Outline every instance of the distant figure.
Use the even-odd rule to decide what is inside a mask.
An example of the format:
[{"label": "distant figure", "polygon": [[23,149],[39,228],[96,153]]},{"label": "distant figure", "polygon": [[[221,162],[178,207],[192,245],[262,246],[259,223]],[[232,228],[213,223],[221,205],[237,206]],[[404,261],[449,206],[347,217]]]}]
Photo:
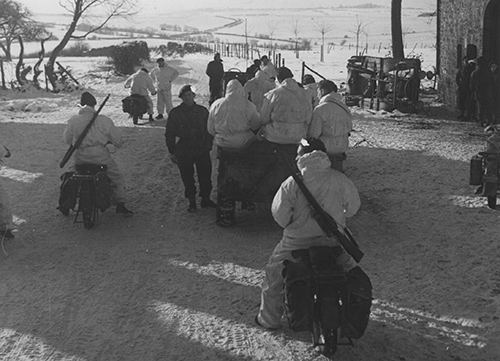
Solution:
[{"label": "distant figure", "polygon": [[[4,239],[10,239],[14,238],[14,234],[12,232],[12,214],[10,209],[8,197],[6,193],[3,188],[2,184],[0,182],[0,241]],[[3,164],[3,158],[7,158],[11,156],[11,154],[8,148],[0,144],[0,168]]]},{"label": "distant figure", "polygon": [[185,189],[184,194],[189,202],[188,212],[195,212],[197,208],[196,201],[196,189],[194,177],[194,169],[195,165],[200,189],[201,203],[201,208],[212,207],[216,207],[215,203],[210,198],[210,194],[212,189],[211,176],[212,165],[211,164],[210,153],[213,138],[207,131],[208,110],[204,107],[195,103],[194,99],[195,94],[192,90],[190,85],[185,85],[180,89],[179,96],[182,100],[181,104],[171,110],[166,126],[165,133],[166,143],[172,162],[178,166],[183,184]]},{"label": "distant figure", "polygon": [[[130,88],[130,95],[135,94],[143,96],[147,102],[147,112],[149,116],[149,121],[154,121],[153,114],[153,103],[149,94],[150,92],[152,96],[156,95],[156,90],[154,86],[153,81],[149,74],[147,68],[142,68],[127,79],[124,84],[125,88]],[[135,125],[137,120],[134,120]]]},{"label": "distant figure", "polygon": [[265,94],[269,91],[275,88],[275,83],[270,80],[264,72],[258,70],[254,78],[250,79],[245,83],[244,88],[247,97],[256,107],[259,112],[261,110]]},{"label": "distant figure", "polygon": [[469,121],[475,117],[474,104],[470,87],[470,81],[472,72],[475,70],[475,63],[471,61],[466,57],[464,57],[462,66],[457,73],[456,77],[457,89],[457,105],[459,112],[458,120]]},{"label": "distant figure", "polygon": [[214,140],[217,146],[225,148],[239,149],[244,148],[256,140],[255,132],[260,126],[260,117],[254,104],[248,100],[241,84],[238,80],[230,80],[227,85],[225,97],[217,100],[210,107],[208,122],[208,132],[214,136]]},{"label": "distant figure", "polygon": [[260,132],[263,137],[270,142],[281,144],[298,144],[301,139],[305,137],[312,117],[312,105],[306,91],[300,87],[296,81],[292,79],[293,75],[289,68],[282,67],[278,69],[277,79],[281,85],[265,94],[263,104],[261,110],[261,121],[263,125]]},{"label": "distant figure", "polygon": [[276,80],[277,76],[277,72],[276,68],[273,63],[269,60],[268,56],[265,55],[261,57],[261,66],[260,68],[268,77],[270,79],[274,82]]},{"label": "distant figure", "polygon": [[219,53],[214,53],[214,60],[208,63],[206,73],[209,77],[209,87],[210,93],[209,106],[217,99],[222,98],[223,86],[223,82],[224,70],[221,58]]},{"label": "distant figure", "polygon": [[318,90],[319,104],[313,111],[312,121],[309,127],[308,134],[309,137],[320,139],[326,145],[326,152],[331,162],[333,168],[339,171],[343,172],[343,162],[346,158],[346,153],[349,143],[349,136],[352,129],[352,117],[349,109],[342,100],[341,96],[337,93],[338,89],[335,83],[329,80],[321,80],[318,84]]},{"label": "distant figure", "polygon": [[156,84],[158,90],[157,95],[157,106],[158,114],[156,119],[162,119],[164,113],[168,114],[173,107],[172,102],[171,86],[173,81],[178,77],[179,73],[176,69],[168,65],[162,57],[157,60],[158,67],[153,70],[151,74],[152,79]]},{"label": "distant figure", "polygon": [[309,74],[305,74],[302,81],[304,88],[309,95],[310,96],[313,108],[317,106],[319,101],[318,94],[318,85],[315,80],[313,76]]},{"label": "distant figure", "polygon": [[257,72],[258,71],[260,70],[261,62],[259,59],[254,59],[253,64],[249,66],[246,70],[247,78],[247,80],[254,78]]},{"label": "distant figure", "polygon": [[471,75],[470,86],[476,105],[478,113],[478,121],[482,127],[493,123],[493,96],[495,89],[493,77],[488,66],[486,59],[482,56],[477,59],[477,69],[473,71]]}]

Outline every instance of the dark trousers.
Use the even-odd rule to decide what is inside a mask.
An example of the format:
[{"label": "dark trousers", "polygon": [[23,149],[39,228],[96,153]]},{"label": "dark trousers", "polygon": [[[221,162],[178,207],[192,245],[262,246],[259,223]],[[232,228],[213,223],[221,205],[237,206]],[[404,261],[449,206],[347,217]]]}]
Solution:
[{"label": "dark trousers", "polygon": [[196,169],[200,191],[199,195],[203,198],[209,198],[212,189],[211,176],[211,169],[212,167],[209,150],[198,155],[188,154],[177,155],[179,171],[185,188],[185,197],[191,200],[195,199],[196,189],[194,175],[194,168],[196,165]]},{"label": "dark trousers", "polygon": [[210,105],[216,100],[222,97],[223,87],[222,79],[218,81],[210,81],[209,84],[210,95],[209,104]]},{"label": "dark trousers", "polygon": [[478,120],[481,125],[485,125],[494,123],[493,122],[493,118],[492,103],[488,98],[482,98],[477,100]]},{"label": "dark trousers", "polygon": [[472,95],[472,93],[467,91],[468,90],[459,89],[457,95],[457,105],[459,112],[459,118],[466,121],[474,121],[476,117],[476,102]]}]

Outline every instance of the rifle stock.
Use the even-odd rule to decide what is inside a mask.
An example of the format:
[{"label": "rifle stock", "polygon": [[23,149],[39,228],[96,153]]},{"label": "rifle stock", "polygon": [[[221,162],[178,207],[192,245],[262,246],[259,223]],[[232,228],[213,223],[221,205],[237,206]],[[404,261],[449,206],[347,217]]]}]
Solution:
[{"label": "rifle stock", "polygon": [[60,168],[63,168],[69,160],[74,152],[81,144],[83,140],[89,131],[91,127],[95,121],[100,112],[111,95],[109,93],[94,114],[90,121],[79,136],[76,141],[75,144],[71,144],[59,164]]},{"label": "rifle stock", "polygon": [[301,174],[295,171],[295,169],[284,155],[278,150],[277,151],[285,162],[293,178],[306,198],[313,212],[313,217],[321,228],[325,233],[327,237],[335,237],[344,249],[356,262],[360,262],[364,254],[359,248],[351,233],[347,227],[340,227],[333,217],[324,210],[311,193],[304,183]]}]

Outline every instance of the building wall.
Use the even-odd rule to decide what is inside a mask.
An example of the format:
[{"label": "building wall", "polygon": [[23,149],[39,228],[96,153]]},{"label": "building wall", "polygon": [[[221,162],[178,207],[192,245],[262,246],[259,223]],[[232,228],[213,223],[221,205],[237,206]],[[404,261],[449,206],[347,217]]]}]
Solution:
[{"label": "building wall", "polygon": [[451,107],[456,107],[456,87],[455,78],[457,71],[457,45],[461,44],[463,48],[463,56],[465,56],[467,44],[473,44],[477,46],[478,50],[478,56],[482,54],[483,27],[485,10],[490,0],[441,0],[439,5],[440,19],[440,42],[438,45],[440,48],[440,83],[439,81],[440,94],[444,103]]}]

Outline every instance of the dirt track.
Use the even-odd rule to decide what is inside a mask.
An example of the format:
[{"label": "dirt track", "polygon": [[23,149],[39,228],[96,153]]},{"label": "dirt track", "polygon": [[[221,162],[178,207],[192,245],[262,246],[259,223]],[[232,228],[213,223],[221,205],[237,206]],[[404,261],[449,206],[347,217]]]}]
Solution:
[{"label": "dirt track", "polygon": [[[281,233],[263,206],[254,213],[239,212],[239,227],[221,230],[214,223],[214,210],[201,210],[195,214],[188,214],[177,169],[167,160],[162,123],[133,128],[119,108],[124,92],[118,78],[102,84],[93,83],[100,99],[107,91],[113,94],[106,111],[122,129],[127,144],[115,156],[126,176],[131,207],[137,214],[126,220],[107,210],[96,228],[89,231],[55,211],[60,171],[57,164],[65,149],[60,137],[67,117],[75,110],[76,96],[57,97],[61,111],[49,113],[4,112],[0,117],[0,140],[9,145],[14,154],[1,178],[10,195],[19,225],[16,240],[4,242],[9,256],[0,255],[0,360],[315,360],[307,335],[264,331],[252,323],[259,304],[259,287],[265,262]],[[337,360],[363,360],[499,360],[500,270],[499,213],[488,209],[483,198],[475,197],[468,183],[468,159],[484,145],[481,137],[468,135],[479,131],[472,125],[417,117],[376,119],[363,112],[356,115],[354,141],[369,139],[350,152],[346,172],[355,182],[362,196],[362,209],[350,224],[365,253],[364,268],[371,275],[376,299],[369,329],[354,348],[340,348]],[[182,73],[174,88],[188,82],[196,85],[200,103],[206,103],[205,59],[175,63]]]}]

